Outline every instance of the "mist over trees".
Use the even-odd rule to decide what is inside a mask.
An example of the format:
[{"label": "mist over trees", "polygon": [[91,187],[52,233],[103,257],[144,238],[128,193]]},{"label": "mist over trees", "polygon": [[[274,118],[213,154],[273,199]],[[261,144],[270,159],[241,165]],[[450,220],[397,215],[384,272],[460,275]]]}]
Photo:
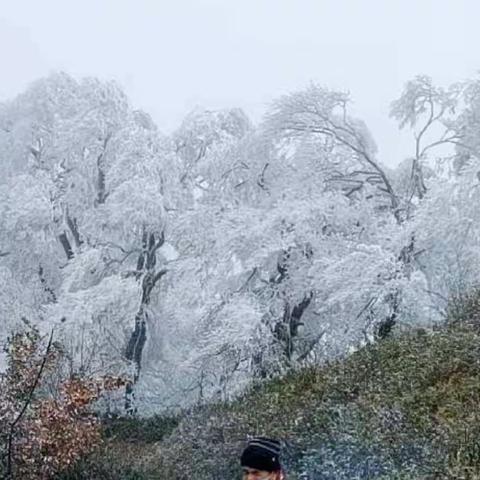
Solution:
[{"label": "mist over trees", "polygon": [[421,75],[407,83],[400,97],[391,103],[391,116],[412,133],[412,155],[394,169],[386,166],[365,123],[349,114],[349,95],[314,84],[274,100],[260,125],[254,125],[241,109],[192,111],[171,136],[161,134],[148,114],[134,109],[118,85],[90,78],[78,80],[64,74],[56,74],[33,83],[23,94],[0,105],[0,340],[4,344],[11,332],[25,327],[24,317],[44,333],[53,330],[67,353],[69,370],[77,374],[122,376],[129,379],[122,404],[111,407],[144,412],[231,398],[256,379],[263,379],[304,365],[319,364],[404,330],[420,326],[428,328],[443,320],[448,300],[479,285],[480,275],[480,166],[480,79],[440,88]]}]

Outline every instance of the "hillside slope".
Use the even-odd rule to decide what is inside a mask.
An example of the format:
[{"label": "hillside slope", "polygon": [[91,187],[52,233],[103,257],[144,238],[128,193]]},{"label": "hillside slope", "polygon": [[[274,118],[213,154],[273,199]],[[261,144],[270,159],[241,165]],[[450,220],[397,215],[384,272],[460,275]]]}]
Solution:
[{"label": "hillside slope", "polygon": [[321,368],[303,370],[254,388],[232,403],[199,408],[174,420],[160,417],[145,421],[134,429],[117,424],[110,427],[104,453],[97,455],[66,477],[70,480],[83,478],[150,479],[203,479],[207,480],[238,478],[238,458],[247,434],[266,434],[285,440],[284,462],[290,479],[415,478],[480,478],[480,416],[478,407],[480,398],[480,336],[475,327],[447,326],[432,332],[420,331],[402,335],[362,349],[346,359]]}]

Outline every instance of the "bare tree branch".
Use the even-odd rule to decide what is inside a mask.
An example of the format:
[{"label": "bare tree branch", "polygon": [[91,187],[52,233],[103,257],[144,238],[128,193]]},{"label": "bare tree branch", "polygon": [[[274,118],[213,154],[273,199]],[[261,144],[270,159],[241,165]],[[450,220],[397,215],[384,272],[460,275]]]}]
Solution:
[{"label": "bare tree branch", "polygon": [[10,425],[10,428],[8,436],[8,444],[7,461],[5,478],[6,480],[13,479],[13,448],[15,432],[16,427],[21,420],[25,413],[33,398],[33,395],[39,383],[45,367],[53,342],[53,329],[50,334],[49,340],[39,369],[22,408],[14,420]]}]

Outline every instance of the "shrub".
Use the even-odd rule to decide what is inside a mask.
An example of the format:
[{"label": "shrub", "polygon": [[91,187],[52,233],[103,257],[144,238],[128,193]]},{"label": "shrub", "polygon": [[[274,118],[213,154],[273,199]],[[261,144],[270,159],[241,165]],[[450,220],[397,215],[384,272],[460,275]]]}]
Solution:
[{"label": "shrub", "polygon": [[125,417],[107,418],[103,423],[103,434],[105,438],[112,438],[118,441],[123,441],[131,443],[151,443],[158,442],[168,435],[172,433],[178,425],[180,418],[176,415],[161,414],[163,415],[156,415],[146,418],[141,418],[129,416]]},{"label": "shrub", "polygon": [[178,416],[163,414],[147,418],[131,417],[122,417],[103,419],[102,430],[103,441],[101,447],[66,471],[59,476],[57,480],[160,480],[166,478],[161,466],[158,451],[158,445],[161,440],[171,434],[178,425]]},{"label": "shrub", "polygon": [[97,447],[101,441],[99,421],[91,408],[103,391],[117,388],[121,383],[120,379],[110,378],[92,379],[73,377],[63,379],[59,376],[63,356],[61,346],[53,341],[53,333],[46,345],[38,330],[28,324],[25,332],[17,333],[10,338],[6,348],[7,368],[0,378],[0,449],[2,474],[5,479],[41,480],[49,478],[67,468]]}]

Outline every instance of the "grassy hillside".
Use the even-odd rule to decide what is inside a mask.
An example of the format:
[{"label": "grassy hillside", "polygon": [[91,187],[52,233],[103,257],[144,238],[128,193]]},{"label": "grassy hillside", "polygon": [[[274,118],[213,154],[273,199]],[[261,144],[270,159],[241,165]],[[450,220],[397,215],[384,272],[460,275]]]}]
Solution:
[{"label": "grassy hillside", "polygon": [[282,438],[286,443],[284,459],[290,479],[343,479],[366,478],[391,479],[424,478],[480,478],[480,335],[476,328],[462,323],[429,332],[420,331],[402,335],[362,349],[346,359],[321,368],[303,370],[255,388],[233,403],[212,406],[194,411],[175,419],[158,417],[137,423],[133,420],[108,426],[105,448],[64,479],[173,479],[220,480],[238,478],[238,458],[247,434],[265,434]]}]

